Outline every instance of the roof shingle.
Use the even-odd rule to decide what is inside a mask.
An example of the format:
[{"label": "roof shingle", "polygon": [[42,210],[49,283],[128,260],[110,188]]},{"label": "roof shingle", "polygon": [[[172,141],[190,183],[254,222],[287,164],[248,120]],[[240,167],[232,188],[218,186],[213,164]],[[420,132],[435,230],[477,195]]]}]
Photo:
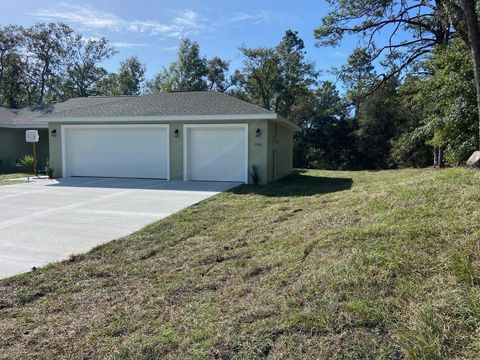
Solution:
[{"label": "roof shingle", "polygon": [[[72,106],[62,109],[58,108],[54,111],[44,115],[45,118],[52,117],[81,117],[124,116],[180,116],[203,115],[241,115],[274,114],[274,113],[258,106],[246,102],[224,94],[212,91],[190,91],[186,92],[161,92],[147,95],[126,97],[92,98],[86,99],[98,99],[97,103],[82,104],[81,106]],[[78,103],[83,103],[80,99]]]},{"label": "roof shingle", "polygon": [[11,109],[0,107],[0,127],[21,127],[30,126],[34,127],[43,126],[47,126],[47,122],[38,121],[34,121],[34,119],[45,116],[55,114],[59,112],[68,111],[75,109],[109,102],[114,101],[118,101],[120,97],[84,97],[80,98],[73,98],[63,102],[58,102],[41,105],[37,105],[20,109]]}]

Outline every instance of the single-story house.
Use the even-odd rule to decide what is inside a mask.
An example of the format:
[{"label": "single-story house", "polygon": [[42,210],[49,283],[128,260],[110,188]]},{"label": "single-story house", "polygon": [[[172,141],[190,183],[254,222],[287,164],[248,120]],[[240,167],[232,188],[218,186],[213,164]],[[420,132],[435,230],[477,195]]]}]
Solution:
[{"label": "single-story house", "polygon": [[25,135],[25,130],[38,130],[39,134],[39,141],[36,145],[37,149],[39,167],[44,167],[49,154],[49,146],[48,123],[35,121],[33,119],[43,113],[31,108],[15,109],[0,108],[0,173],[5,173],[17,171],[16,165],[17,161],[24,156],[33,152],[32,144],[26,142]]},{"label": "single-story house", "polygon": [[224,94],[211,91],[163,92],[139,96],[76,98],[76,102],[38,118],[42,122],[48,122],[50,141],[50,162],[56,177],[84,176],[101,177],[154,178],[170,180],[229,181],[253,183],[252,173],[257,172],[260,183],[269,183],[287,175],[292,171],[293,155],[293,134],[299,130],[297,126],[271,111]]},{"label": "single-story house", "polygon": [[39,133],[39,141],[36,145],[38,164],[38,170],[43,170],[49,155],[49,141],[48,122],[37,119],[42,116],[54,114],[56,112],[65,111],[80,107],[102,103],[111,100],[111,98],[101,97],[90,97],[88,98],[76,98],[70,99],[64,102],[55,102],[43,105],[37,105],[20,109],[10,109],[0,107],[0,173],[13,172],[19,170],[16,166],[17,162],[22,156],[33,153],[32,144],[26,142],[25,134],[26,130],[37,130]]}]

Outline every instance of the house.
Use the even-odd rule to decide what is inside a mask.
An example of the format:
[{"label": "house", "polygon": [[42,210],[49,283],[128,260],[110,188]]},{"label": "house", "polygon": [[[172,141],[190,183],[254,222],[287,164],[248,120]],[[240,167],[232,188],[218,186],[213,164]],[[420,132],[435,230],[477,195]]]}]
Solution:
[{"label": "house", "polygon": [[190,91],[186,92],[164,92],[140,96],[79,98],[62,110],[58,109],[41,117],[37,121],[48,122],[50,141],[50,161],[56,177],[84,176],[105,177],[156,178],[170,180],[229,181],[249,183],[253,182],[252,172],[257,172],[260,183],[272,182],[292,172],[293,144],[293,134],[300,129],[292,123],[270,111],[221,93],[210,91]]},{"label": "house", "polygon": [[51,115],[56,112],[65,111],[84,106],[93,105],[111,100],[112,98],[105,97],[101,98],[89,97],[91,98],[75,98],[62,102],[56,102],[43,105],[37,105],[20,109],[10,109],[0,107],[0,173],[5,173],[17,171],[16,165],[17,161],[25,155],[33,153],[32,144],[25,141],[25,130],[38,130],[39,134],[39,141],[36,145],[39,170],[44,167],[49,156],[49,140],[48,123],[37,118],[50,114]]},{"label": "house", "polygon": [[19,159],[27,154],[32,154],[32,144],[25,141],[25,130],[38,130],[39,134],[39,142],[36,144],[38,157],[38,162],[39,166],[44,166],[48,156],[49,148],[48,123],[33,121],[33,119],[43,113],[33,108],[15,109],[0,108],[0,173],[16,172],[16,164]]}]

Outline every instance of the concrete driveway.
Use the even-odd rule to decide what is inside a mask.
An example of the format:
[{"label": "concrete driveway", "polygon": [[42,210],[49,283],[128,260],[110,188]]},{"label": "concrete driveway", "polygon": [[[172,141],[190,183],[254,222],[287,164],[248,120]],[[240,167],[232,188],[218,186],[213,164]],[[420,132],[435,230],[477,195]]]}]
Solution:
[{"label": "concrete driveway", "polygon": [[169,182],[157,180],[80,178],[69,178],[57,180],[36,180],[32,182],[0,186],[0,278],[28,271],[32,268],[67,258],[71,254],[85,252],[98,245],[129,234],[153,222],[218,193],[229,189],[239,184],[216,182]]}]

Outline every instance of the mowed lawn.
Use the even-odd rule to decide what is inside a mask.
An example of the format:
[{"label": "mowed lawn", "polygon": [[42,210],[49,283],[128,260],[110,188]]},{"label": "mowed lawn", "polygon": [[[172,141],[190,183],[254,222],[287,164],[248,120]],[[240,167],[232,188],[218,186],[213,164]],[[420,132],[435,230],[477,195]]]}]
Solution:
[{"label": "mowed lawn", "polygon": [[0,357],[5,358],[226,359],[478,359],[480,351],[480,171],[456,168],[441,170],[398,170],[371,172],[302,171],[277,184],[265,186],[243,186],[200,203],[127,237],[99,247],[87,254],[0,282]]},{"label": "mowed lawn", "polygon": [[[3,185],[7,185],[21,182],[25,181],[22,179],[28,176],[33,176],[28,174],[20,173],[14,173],[12,174],[0,174],[0,186]],[[7,209],[2,209],[5,210]]]}]

